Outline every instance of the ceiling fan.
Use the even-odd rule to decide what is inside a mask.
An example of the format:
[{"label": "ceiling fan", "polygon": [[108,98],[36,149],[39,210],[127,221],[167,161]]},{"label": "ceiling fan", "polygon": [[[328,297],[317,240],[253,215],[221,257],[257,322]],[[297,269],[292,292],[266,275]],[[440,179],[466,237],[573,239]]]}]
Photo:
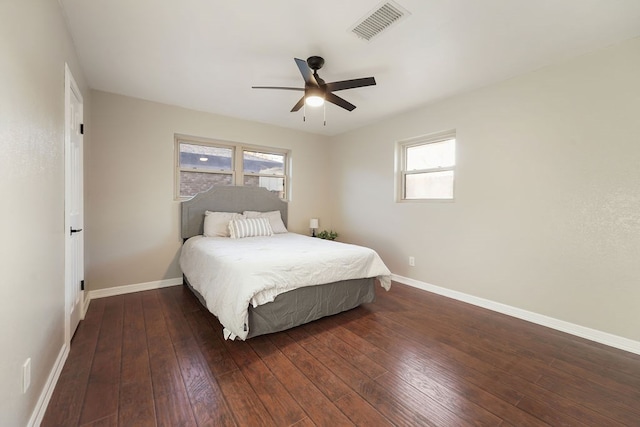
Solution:
[{"label": "ceiling fan", "polygon": [[310,106],[321,106],[326,101],[332,103],[349,111],[353,110],[357,107],[332,92],[343,90],[376,85],[374,77],[361,78],[327,83],[320,77],[317,72],[324,64],[324,59],[319,56],[311,56],[305,61],[298,58],[294,59],[301,73],[305,83],[304,88],[288,87],[258,86],[253,86],[254,89],[272,89],[287,90],[304,91],[304,96],[292,107],[291,113],[300,110],[305,103]]}]

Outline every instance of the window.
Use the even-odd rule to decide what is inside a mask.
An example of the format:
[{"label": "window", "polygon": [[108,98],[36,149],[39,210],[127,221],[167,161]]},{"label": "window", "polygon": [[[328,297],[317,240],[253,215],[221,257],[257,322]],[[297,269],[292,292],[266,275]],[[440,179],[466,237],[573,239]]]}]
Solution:
[{"label": "window", "polygon": [[280,198],[284,199],[286,154],[282,154],[262,152],[253,150],[243,150],[243,170],[244,174],[243,185],[264,187],[271,191],[279,193]]},{"label": "window", "polygon": [[233,160],[233,149],[229,147],[220,147],[190,143],[179,141],[179,197],[190,197],[200,192],[205,191],[214,185],[233,185],[234,181]]},{"label": "window", "polygon": [[398,201],[431,200],[453,200],[455,157],[455,131],[434,135],[416,138],[398,143],[397,148],[399,192]]},{"label": "window", "polygon": [[176,198],[186,198],[207,190],[214,185],[239,185],[265,187],[270,191],[278,193],[280,198],[286,199],[288,182],[287,168],[288,152],[271,148],[255,147],[249,147],[231,143],[214,141],[190,137],[176,136]]}]

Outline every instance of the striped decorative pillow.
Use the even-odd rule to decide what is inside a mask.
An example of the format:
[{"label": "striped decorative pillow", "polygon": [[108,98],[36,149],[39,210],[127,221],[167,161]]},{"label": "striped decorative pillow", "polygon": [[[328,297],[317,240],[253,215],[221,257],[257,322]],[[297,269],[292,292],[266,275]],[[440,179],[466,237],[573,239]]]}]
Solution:
[{"label": "striped decorative pillow", "polygon": [[229,227],[230,237],[235,239],[240,238],[259,236],[272,236],[273,232],[270,224],[268,218],[250,218],[248,219],[243,219],[233,220],[229,222]]}]

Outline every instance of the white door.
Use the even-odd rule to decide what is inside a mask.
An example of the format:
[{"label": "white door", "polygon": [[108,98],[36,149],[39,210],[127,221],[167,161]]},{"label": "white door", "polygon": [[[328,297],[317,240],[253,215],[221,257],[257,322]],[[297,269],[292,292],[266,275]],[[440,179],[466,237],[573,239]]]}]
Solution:
[{"label": "white door", "polygon": [[84,266],[83,197],[83,105],[82,96],[67,65],[65,72],[65,186],[65,235],[65,297],[65,334],[66,342],[69,343],[78,325],[83,313],[84,292],[81,288],[84,280]]}]

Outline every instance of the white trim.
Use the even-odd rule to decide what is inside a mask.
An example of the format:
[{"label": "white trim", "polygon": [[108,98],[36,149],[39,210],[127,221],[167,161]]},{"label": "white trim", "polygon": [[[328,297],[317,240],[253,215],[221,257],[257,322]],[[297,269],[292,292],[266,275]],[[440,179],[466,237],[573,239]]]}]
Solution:
[{"label": "white trim", "polygon": [[41,424],[50,400],[67,358],[69,353],[70,347],[65,343],[62,347],[44,386],[33,412],[27,424],[28,427],[32,427],[38,426]]},{"label": "white trim", "polygon": [[183,277],[175,278],[149,282],[121,286],[90,291],[88,292],[89,296],[89,300],[125,294],[161,288],[180,285],[183,283]]},{"label": "white trim", "polygon": [[557,319],[504,304],[456,291],[434,285],[394,274],[392,274],[392,280],[407,285],[477,306],[527,321],[599,343],[633,353],[640,355],[640,342]]},{"label": "white trim", "polygon": [[89,307],[91,301],[90,297],[89,292],[85,292],[84,295],[84,299],[82,307],[82,315],[81,319],[84,320],[85,317]]}]

